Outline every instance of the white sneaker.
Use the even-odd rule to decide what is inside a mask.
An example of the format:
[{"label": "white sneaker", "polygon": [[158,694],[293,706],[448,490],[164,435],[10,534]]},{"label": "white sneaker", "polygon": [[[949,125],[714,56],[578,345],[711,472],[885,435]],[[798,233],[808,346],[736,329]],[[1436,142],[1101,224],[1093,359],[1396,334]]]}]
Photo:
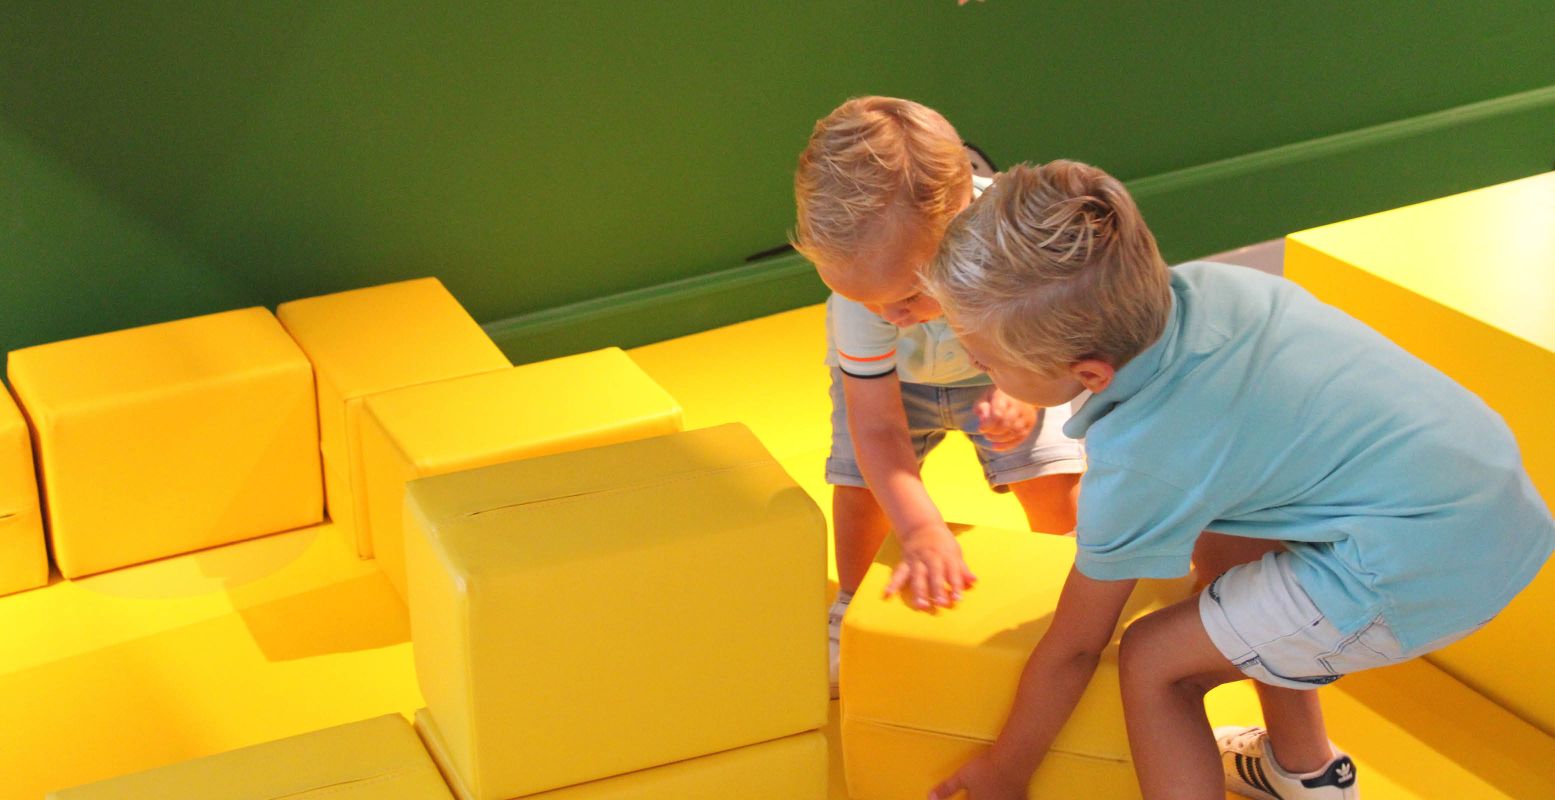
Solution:
[{"label": "white sneaker", "polygon": [[828,634],[829,684],[830,698],[836,700],[839,696],[840,646],[840,634],[842,621],[847,608],[847,604],[834,602],[830,608],[828,615]]},{"label": "white sneaker", "polygon": [[1355,765],[1349,757],[1335,749],[1336,755],[1317,777],[1303,779],[1285,772],[1276,761],[1265,730],[1258,727],[1231,726],[1215,728],[1214,733],[1220,750],[1227,789],[1236,794],[1261,800],[1358,800]]}]

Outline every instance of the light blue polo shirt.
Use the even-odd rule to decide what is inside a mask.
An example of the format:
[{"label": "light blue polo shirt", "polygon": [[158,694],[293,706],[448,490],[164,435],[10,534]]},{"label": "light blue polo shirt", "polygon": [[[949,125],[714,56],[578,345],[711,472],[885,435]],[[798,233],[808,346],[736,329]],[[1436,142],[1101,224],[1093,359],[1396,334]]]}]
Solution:
[{"label": "light blue polo shirt", "polygon": [[1106,580],[1185,575],[1195,541],[1202,530],[1288,542],[1297,578],[1317,606],[1341,632],[1351,633],[1381,615],[1407,651],[1486,621],[1531,581],[1555,546],[1555,522],[1524,471],[1516,441],[1501,418],[1473,394],[1350,316],[1319,301],[1291,282],[1241,267],[1199,262],[1172,268],[1172,311],[1162,337],[1118,371],[1108,389],[1092,397],[1064,428],[1069,437],[1086,437],[1089,462],[1079,499],[1076,566],[1089,577]]}]

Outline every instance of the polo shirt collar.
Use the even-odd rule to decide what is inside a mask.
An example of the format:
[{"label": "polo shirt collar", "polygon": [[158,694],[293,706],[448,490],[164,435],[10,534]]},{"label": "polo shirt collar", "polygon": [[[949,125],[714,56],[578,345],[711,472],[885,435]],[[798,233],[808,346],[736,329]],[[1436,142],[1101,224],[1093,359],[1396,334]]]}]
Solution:
[{"label": "polo shirt collar", "polygon": [[1120,404],[1134,396],[1157,377],[1175,355],[1182,325],[1182,305],[1178,296],[1179,288],[1174,274],[1171,287],[1170,299],[1171,303],[1164,330],[1156,341],[1116,371],[1112,381],[1105,390],[1090,397],[1084,404],[1064,425],[1064,434],[1072,438],[1083,438],[1091,426]]}]

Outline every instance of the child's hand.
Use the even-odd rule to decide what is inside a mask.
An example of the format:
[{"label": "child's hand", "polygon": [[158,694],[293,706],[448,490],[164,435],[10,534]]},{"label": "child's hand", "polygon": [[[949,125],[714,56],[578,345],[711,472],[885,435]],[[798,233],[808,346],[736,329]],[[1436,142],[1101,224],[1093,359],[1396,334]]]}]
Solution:
[{"label": "child's hand", "polygon": [[1013,398],[994,387],[989,390],[974,406],[979,420],[979,432],[988,439],[993,448],[1000,451],[1010,449],[1024,441],[1036,424],[1037,412],[1033,406]]},{"label": "child's hand", "polygon": [[968,800],[1026,800],[1028,781],[1022,781],[1001,771],[989,755],[985,753],[961,767],[956,774],[933,789],[928,796],[928,800],[948,800],[964,790]]},{"label": "child's hand", "polygon": [[976,577],[965,564],[959,544],[946,526],[942,524],[899,534],[902,556],[884,592],[886,598],[907,587],[915,607],[926,610],[936,606],[948,608],[961,599],[961,593],[975,583]]}]

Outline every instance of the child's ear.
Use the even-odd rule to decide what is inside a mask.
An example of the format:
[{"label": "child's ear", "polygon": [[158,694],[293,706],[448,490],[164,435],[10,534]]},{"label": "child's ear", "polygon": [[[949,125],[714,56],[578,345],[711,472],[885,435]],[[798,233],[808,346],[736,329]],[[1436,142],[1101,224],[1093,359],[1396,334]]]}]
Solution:
[{"label": "child's ear", "polygon": [[1101,393],[1110,385],[1116,371],[1112,365],[1100,359],[1086,359],[1071,364],[1070,371],[1072,376],[1093,394]]},{"label": "child's ear", "polygon": [[992,178],[996,176],[997,170],[992,160],[983,150],[973,143],[964,141],[963,144],[972,166],[972,171],[974,175],[983,177]]}]

